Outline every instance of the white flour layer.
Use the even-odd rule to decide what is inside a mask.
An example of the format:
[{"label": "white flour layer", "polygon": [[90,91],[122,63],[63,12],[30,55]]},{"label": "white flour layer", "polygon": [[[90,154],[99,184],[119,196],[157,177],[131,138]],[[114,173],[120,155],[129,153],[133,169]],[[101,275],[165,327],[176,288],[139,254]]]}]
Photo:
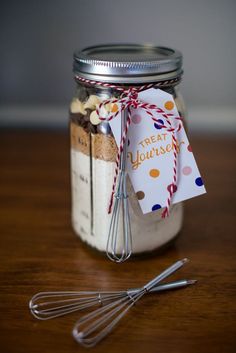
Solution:
[{"label": "white flour layer", "polygon": [[[100,159],[91,158],[84,153],[71,149],[72,190],[72,220],[74,231],[79,235],[82,240],[101,251],[106,251],[106,246],[111,216],[107,214],[107,209],[111,193],[115,166],[114,162],[105,161]],[[178,234],[181,228],[183,215],[183,209],[181,203],[174,205],[171,210],[169,216],[165,219],[161,219],[161,210],[146,214],[142,214],[137,198],[129,184],[129,205],[133,243],[133,253],[139,253],[156,249],[167,243]],[[121,249],[119,243],[117,247]]]}]

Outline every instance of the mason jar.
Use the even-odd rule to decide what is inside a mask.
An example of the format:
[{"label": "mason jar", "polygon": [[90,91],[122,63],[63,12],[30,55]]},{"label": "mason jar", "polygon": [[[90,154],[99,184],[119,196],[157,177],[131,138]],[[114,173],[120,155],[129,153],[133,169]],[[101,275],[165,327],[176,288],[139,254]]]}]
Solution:
[{"label": "mason jar", "polygon": [[[178,88],[182,73],[182,56],[180,52],[170,48],[148,45],[124,44],[115,44],[113,45],[103,45],[86,48],[74,53],[74,74],[76,85],[75,93],[70,106],[71,162],[72,208],[72,223],[75,233],[86,243],[100,251],[105,252],[107,248],[107,243],[112,214],[108,214],[108,206],[114,179],[118,149],[115,139],[108,121],[100,121],[96,109],[103,101],[115,98],[119,99],[122,93],[115,87],[138,87],[152,82],[154,88],[160,89],[171,94],[175,102],[180,116],[184,119],[185,115],[184,104]],[[181,202],[170,206],[169,216],[163,219],[161,216],[163,209],[156,209],[149,213],[143,214],[138,201],[143,196],[135,192],[129,179],[127,176],[127,189],[131,230],[132,234],[132,253],[140,254],[162,248],[173,241],[180,232],[183,219],[183,207]],[[118,109],[117,103],[106,104],[104,109],[113,113]],[[119,233],[118,235],[118,251],[122,252],[122,241],[119,246]]]}]

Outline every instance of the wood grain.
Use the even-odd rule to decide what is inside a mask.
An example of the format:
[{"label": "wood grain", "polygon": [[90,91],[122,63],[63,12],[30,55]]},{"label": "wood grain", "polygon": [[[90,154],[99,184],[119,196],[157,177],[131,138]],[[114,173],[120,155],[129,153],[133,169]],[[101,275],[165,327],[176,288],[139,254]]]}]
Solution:
[{"label": "wood grain", "polygon": [[92,250],[80,242],[73,232],[70,223],[69,141],[67,132],[23,131],[1,131],[0,136],[0,231],[1,250],[0,273],[0,308],[1,312],[0,347],[2,353],[34,353],[45,352],[69,353],[88,351],[76,344],[71,335],[71,330],[78,317],[78,313],[51,321],[40,322],[32,317],[28,309],[28,301],[34,293],[44,290],[122,289],[131,286],[139,286],[176,260],[188,256],[192,261],[172,278],[195,278],[199,281],[197,285],[187,289],[145,297],[136,305],[105,340],[90,351],[96,352],[165,353],[236,352],[236,302],[235,298],[236,258],[235,206],[236,198],[235,180],[236,174],[235,154],[236,150],[236,140],[232,138],[205,137],[192,139],[192,146],[207,187],[208,194],[185,202],[185,220],[183,230],[175,245],[160,254],[154,254],[150,257],[133,258],[125,264],[119,265],[109,262],[106,257]]}]

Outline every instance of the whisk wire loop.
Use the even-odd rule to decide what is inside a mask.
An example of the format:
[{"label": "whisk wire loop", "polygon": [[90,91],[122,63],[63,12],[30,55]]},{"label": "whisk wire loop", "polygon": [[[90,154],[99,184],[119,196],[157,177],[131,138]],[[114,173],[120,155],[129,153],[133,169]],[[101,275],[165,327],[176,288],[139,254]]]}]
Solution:
[{"label": "whisk wire loop", "polygon": [[[125,261],[131,256],[132,252],[132,238],[130,222],[129,205],[128,201],[127,186],[127,174],[126,170],[127,148],[127,139],[124,143],[123,149],[120,156],[119,170],[118,175],[116,192],[114,196],[114,202],[110,224],[107,243],[106,252],[109,259],[115,262],[120,263]],[[121,118],[121,132],[123,132],[124,127],[127,122],[127,112],[123,110]]]},{"label": "whisk wire loop", "polygon": [[[92,347],[96,345],[99,341],[107,335],[127,312],[135,303],[138,300],[145,294],[145,290],[141,289],[140,291],[132,296],[128,295],[124,298],[116,301],[116,302],[109,304],[102,308],[100,308],[89,314],[83,317],[78,321],[73,330],[73,335],[77,342],[86,347]],[[97,319],[94,321],[92,320]]]}]

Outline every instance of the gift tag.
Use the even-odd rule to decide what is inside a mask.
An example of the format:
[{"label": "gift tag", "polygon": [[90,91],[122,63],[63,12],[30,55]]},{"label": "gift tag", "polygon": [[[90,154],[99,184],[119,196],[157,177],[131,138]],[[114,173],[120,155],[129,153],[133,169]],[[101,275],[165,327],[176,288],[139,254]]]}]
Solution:
[{"label": "gift tag", "polygon": [[[143,213],[149,213],[165,206],[169,195],[169,189],[173,181],[174,149],[172,138],[172,134],[160,125],[167,125],[161,114],[152,112],[155,117],[159,121],[155,122],[151,117],[144,109],[139,108],[132,111],[131,125],[130,125],[127,137],[128,141],[127,154],[127,170],[141,207]],[[183,126],[175,135],[177,139],[177,184],[174,189],[174,193],[171,202],[176,203],[202,194],[206,192],[193,153]],[[154,104],[162,109],[168,114],[174,114],[170,118],[172,126],[177,127],[179,122],[173,117],[178,117],[179,114],[172,95],[158,89],[151,88],[138,94],[138,99],[147,103]],[[120,125],[121,113],[109,122],[117,144],[119,147],[121,134],[121,123]]]}]

